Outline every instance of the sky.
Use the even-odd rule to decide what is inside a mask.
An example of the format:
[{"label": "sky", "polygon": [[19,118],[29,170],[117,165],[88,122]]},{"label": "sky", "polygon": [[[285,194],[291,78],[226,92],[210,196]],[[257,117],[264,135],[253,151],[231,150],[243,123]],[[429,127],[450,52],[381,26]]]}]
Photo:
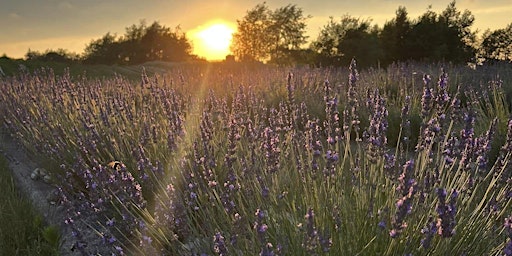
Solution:
[{"label": "sky", "polygon": [[[126,28],[143,20],[150,24],[155,21],[171,29],[179,25],[195,45],[196,32],[206,28],[207,24],[224,23],[236,28],[236,20],[243,18],[247,11],[264,1],[234,0],[218,0],[212,1],[190,0],[26,0],[0,0],[0,22],[2,29],[0,36],[0,55],[4,54],[12,58],[23,58],[29,49],[42,52],[48,49],[63,49],[80,54],[91,40],[100,38],[108,32],[123,36]],[[371,19],[372,23],[381,26],[387,21],[393,19],[399,6],[405,6],[412,20],[425,12],[429,6],[437,13],[441,13],[452,0],[362,0],[358,1],[334,0],[266,0],[267,5],[273,10],[293,3],[303,9],[304,14],[312,16],[308,21],[307,33],[310,41],[314,40],[323,26],[327,24],[330,16],[338,19],[346,14],[363,19]],[[512,0],[458,0],[455,5],[461,11],[468,9],[476,18],[472,29],[482,31],[504,28],[512,22]]]}]

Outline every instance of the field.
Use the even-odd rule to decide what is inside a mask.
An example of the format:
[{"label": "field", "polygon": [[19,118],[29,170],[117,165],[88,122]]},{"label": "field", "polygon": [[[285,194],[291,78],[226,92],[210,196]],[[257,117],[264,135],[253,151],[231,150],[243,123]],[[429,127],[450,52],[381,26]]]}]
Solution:
[{"label": "field", "polygon": [[[21,70],[11,77],[0,78],[0,117],[4,130],[22,142],[35,159],[51,172],[51,180],[60,190],[59,203],[67,209],[66,223],[73,230],[74,240],[73,252],[81,254],[150,255],[512,255],[511,167],[509,163],[512,146],[512,122],[509,118],[512,93],[512,68],[508,65],[469,67],[446,64],[402,63],[379,69],[358,70],[354,60],[348,68],[287,68],[226,63],[169,66],[164,63],[153,63],[135,70],[137,76],[97,75],[64,72],[56,75],[52,69]],[[97,233],[94,242],[84,233]]]}]

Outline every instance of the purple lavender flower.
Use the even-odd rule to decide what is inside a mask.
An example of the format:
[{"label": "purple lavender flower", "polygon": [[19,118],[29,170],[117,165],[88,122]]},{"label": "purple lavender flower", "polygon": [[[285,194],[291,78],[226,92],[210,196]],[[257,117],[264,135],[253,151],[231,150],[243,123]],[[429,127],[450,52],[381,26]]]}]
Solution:
[{"label": "purple lavender flower", "polygon": [[321,128],[318,124],[318,121],[312,121],[308,121],[306,134],[307,142],[307,148],[312,155],[311,166],[312,175],[314,178],[319,168],[319,161],[321,157],[323,149],[323,146],[320,140],[321,134],[320,136]]},{"label": "purple lavender flower", "polygon": [[267,243],[262,249],[260,253],[259,252],[259,256],[273,256],[275,255],[272,243]]},{"label": "purple lavender flower", "polygon": [[429,116],[432,109],[433,103],[433,92],[431,87],[430,89],[430,80],[431,82],[430,76],[426,75],[424,75],[424,89],[421,104],[422,108],[421,115],[424,120]]},{"label": "purple lavender flower", "polygon": [[279,142],[279,137],[277,133],[270,127],[266,127],[263,132],[263,136],[262,136],[264,140],[262,144],[262,147],[265,153],[266,172],[271,174],[277,172],[280,167],[280,155],[281,151],[278,146]]},{"label": "purple lavender flower", "polygon": [[508,123],[507,124],[507,132],[506,139],[504,144],[500,149],[500,153],[497,160],[496,161],[496,165],[495,170],[502,170],[500,169],[506,168],[506,169],[505,173],[504,171],[501,178],[500,177],[500,182],[503,183],[507,182],[507,181],[511,176],[511,171],[509,170],[510,166],[506,160],[506,157],[509,152],[512,152],[512,119],[509,119]]},{"label": "purple lavender flower", "polygon": [[240,236],[244,235],[246,230],[245,223],[239,213],[235,213],[234,215],[231,233],[230,242],[231,245],[236,245]]},{"label": "purple lavender flower", "polygon": [[419,138],[417,149],[418,151],[427,150],[431,149],[435,141],[440,139],[438,135],[440,134],[441,128],[440,124],[439,119],[438,117],[432,117],[427,123],[423,125],[422,130],[421,128],[422,132],[420,135],[420,140]]},{"label": "purple lavender flower", "polygon": [[306,222],[306,232],[305,239],[302,245],[306,250],[308,254],[311,254],[315,252],[318,245],[318,233],[315,226],[314,219],[314,213],[312,209],[313,208],[309,208],[305,216]]},{"label": "purple lavender flower", "polygon": [[297,126],[299,110],[296,103],[295,98],[295,86],[293,82],[292,83],[293,78],[293,74],[291,72],[288,74],[287,81],[287,87],[288,97],[287,108],[288,106],[287,112],[289,113],[290,117],[289,123],[291,124],[291,127],[296,128]]},{"label": "purple lavender flower", "polygon": [[220,232],[217,232],[214,236],[214,252],[221,256],[225,256],[228,255],[228,251],[226,246],[224,237],[222,236]]},{"label": "purple lavender flower", "polygon": [[262,234],[263,236],[267,229],[266,224],[265,224],[261,222],[265,219],[266,215],[264,211],[258,208],[255,213],[256,219],[256,220],[253,227],[255,227],[254,228],[260,236],[261,239],[261,236]]},{"label": "purple lavender flower", "polygon": [[446,108],[448,103],[450,103],[450,95],[449,95],[447,90],[448,82],[448,76],[446,72],[442,68],[442,73],[439,78],[437,95],[435,101],[436,106],[437,104],[437,112],[440,117],[444,112],[445,108]]},{"label": "purple lavender flower", "polygon": [[390,232],[390,236],[394,238],[398,237],[401,233],[403,229],[407,227],[405,220],[406,215],[410,213],[412,209],[412,205],[413,197],[416,192],[416,182],[414,178],[414,161],[409,159],[403,167],[403,171],[399,178],[398,177],[399,184],[397,188],[397,193],[399,194],[399,198],[396,203],[397,210],[394,218],[392,222],[392,229]]},{"label": "purple lavender flower", "polygon": [[504,224],[505,230],[507,234],[507,241],[506,245],[503,250],[504,255],[508,256],[512,256],[512,215],[508,216],[510,217],[505,218]]},{"label": "purple lavender flower", "polygon": [[396,163],[397,162],[394,154],[386,153],[382,156],[384,156],[384,169],[385,173],[391,177],[397,177],[394,175],[397,175],[397,172],[395,171]]},{"label": "purple lavender flower", "polygon": [[328,145],[335,149],[335,146],[341,138],[341,130],[339,126],[338,98],[338,95],[336,94],[333,95],[333,90],[330,83],[327,79],[324,83],[324,96],[325,108],[326,120],[324,121],[324,125],[327,138]]},{"label": "purple lavender flower", "polygon": [[312,208],[309,208],[304,218],[306,222],[305,233],[305,237],[302,245],[306,251],[310,255],[316,255],[317,251],[321,248],[322,252],[328,252],[332,244],[332,239],[327,235],[322,235],[317,229],[315,225],[314,212]]},{"label": "purple lavender flower", "polygon": [[507,124],[507,130],[506,141],[504,145],[503,145],[501,149],[503,152],[507,152],[507,153],[512,151],[512,119],[509,119],[508,123]]},{"label": "purple lavender flower", "polygon": [[475,144],[474,154],[474,158],[476,158],[477,169],[481,172],[485,171],[487,167],[488,161],[488,154],[491,149],[491,145],[496,128],[498,120],[496,117],[491,123],[489,128],[486,133],[476,139]]},{"label": "purple lavender flower", "polygon": [[430,217],[427,225],[421,231],[424,237],[422,238],[420,243],[423,248],[427,249],[430,247],[431,241],[434,236],[437,232],[437,227],[436,222],[432,219],[434,218]]},{"label": "purple lavender flower", "polygon": [[443,147],[443,150],[442,154],[444,157],[445,162],[449,165],[453,164],[456,158],[460,156],[460,151],[457,145],[458,145],[459,141],[455,134],[452,134],[446,142]]},{"label": "purple lavender flower", "polygon": [[287,77],[287,82],[288,100],[290,105],[294,105],[295,103],[295,98],[294,94],[295,88],[294,84],[292,82],[293,77],[293,73],[290,72]]},{"label": "purple lavender flower", "polygon": [[[401,130],[401,135],[402,133],[401,139],[405,145],[400,144],[401,148],[402,146],[402,150],[408,150],[411,138],[411,130],[410,113],[409,115],[410,109],[410,105],[411,97],[406,95],[404,105],[401,110],[401,122],[400,126]],[[404,145],[405,147],[405,149],[403,149]]]},{"label": "purple lavender flower", "polygon": [[324,169],[324,176],[327,177],[331,176],[332,178],[335,174],[335,169],[336,171],[335,165],[338,161],[339,160],[339,156],[338,152],[329,150],[327,150],[325,155],[326,161],[326,165]]},{"label": "purple lavender flower", "polygon": [[348,137],[351,128],[355,132],[356,136],[356,140],[359,140],[359,128],[360,122],[358,114],[359,103],[357,97],[356,82],[358,79],[358,72],[356,66],[356,62],[353,58],[349,67],[349,83],[347,95],[348,100],[346,109],[344,111],[344,130]]},{"label": "purple lavender flower", "polygon": [[378,222],[377,226],[381,229],[385,229],[386,228],[386,224],[385,221],[382,220]]},{"label": "purple lavender flower", "polygon": [[236,148],[237,142],[240,138],[239,129],[239,125],[237,121],[234,117],[232,117],[229,123],[228,144],[227,155],[226,153],[225,160],[225,164],[229,171],[232,171],[233,167],[233,163],[237,160],[236,153]]},{"label": "purple lavender flower", "polygon": [[261,246],[261,250],[260,255],[274,255],[273,245],[267,241],[267,232],[268,228],[267,224],[263,223],[266,217],[266,212],[258,208],[255,213],[256,219],[253,225],[253,229],[255,230],[260,242]]},{"label": "purple lavender flower", "polygon": [[386,106],[385,99],[381,97],[378,90],[375,90],[373,94],[369,93],[368,101],[367,101],[370,112],[369,120],[370,122],[369,126],[365,132],[364,136],[367,146],[368,151],[367,154],[371,162],[375,163],[379,157],[382,157],[386,149],[387,143],[387,139],[386,135],[388,127],[387,117],[388,113]]},{"label": "purple lavender flower", "polygon": [[214,167],[215,163],[214,150],[212,145],[213,129],[213,123],[211,120],[211,114],[207,111],[203,111],[200,127],[201,136],[201,140],[203,148],[203,164],[207,166],[204,167]]},{"label": "purple lavender flower", "polygon": [[454,229],[456,224],[455,217],[457,211],[456,208],[456,200],[458,196],[458,192],[455,190],[452,191],[449,202],[446,202],[447,193],[445,189],[437,189],[438,201],[436,209],[438,216],[437,222],[436,226],[438,230],[438,234],[444,237],[450,237],[454,235],[455,231]]},{"label": "purple lavender flower", "polygon": [[225,157],[225,164],[227,168],[227,177],[224,183],[224,192],[222,195],[222,202],[226,211],[230,212],[234,211],[236,206],[234,196],[239,190],[240,186],[236,175],[235,170],[233,165],[237,158],[236,154],[236,150],[237,142],[240,138],[239,129],[239,124],[235,118],[231,117],[229,126],[228,141],[228,151]]}]

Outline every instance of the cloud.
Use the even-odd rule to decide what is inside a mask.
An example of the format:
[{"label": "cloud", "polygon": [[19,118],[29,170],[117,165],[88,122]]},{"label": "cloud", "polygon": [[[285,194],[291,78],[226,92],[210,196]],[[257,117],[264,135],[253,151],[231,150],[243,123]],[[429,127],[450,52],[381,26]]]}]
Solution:
[{"label": "cloud", "polygon": [[59,2],[58,7],[57,5],[58,9],[63,10],[68,10],[73,9],[73,5],[71,3],[67,2]]},{"label": "cloud", "polygon": [[8,16],[9,18],[14,19],[19,19],[22,17],[17,13],[9,13]]}]

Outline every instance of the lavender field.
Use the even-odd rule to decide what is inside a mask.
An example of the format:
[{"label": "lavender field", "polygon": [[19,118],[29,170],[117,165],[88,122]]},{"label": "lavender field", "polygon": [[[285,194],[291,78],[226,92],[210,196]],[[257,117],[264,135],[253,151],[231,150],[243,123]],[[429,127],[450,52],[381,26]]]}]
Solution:
[{"label": "lavender field", "polygon": [[512,255],[512,167],[509,162],[512,149],[512,123],[509,98],[512,93],[512,70],[510,66],[476,67],[414,63],[394,64],[385,69],[368,69],[358,72],[354,59],[349,67],[319,69],[232,65],[175,66],[166,73],[148,74],[142,69],[140,79],[135,82],[121,76],[102,78],[53,74],[52,69],[41,69],[0,79],[0,119],[2,128],[23,144],[35,159],[50,172],[52,184],[58,188],[58,203],[66,209],[65,223],[73,230],[73,247],[66,249],[80,255],[293,255]]}]

